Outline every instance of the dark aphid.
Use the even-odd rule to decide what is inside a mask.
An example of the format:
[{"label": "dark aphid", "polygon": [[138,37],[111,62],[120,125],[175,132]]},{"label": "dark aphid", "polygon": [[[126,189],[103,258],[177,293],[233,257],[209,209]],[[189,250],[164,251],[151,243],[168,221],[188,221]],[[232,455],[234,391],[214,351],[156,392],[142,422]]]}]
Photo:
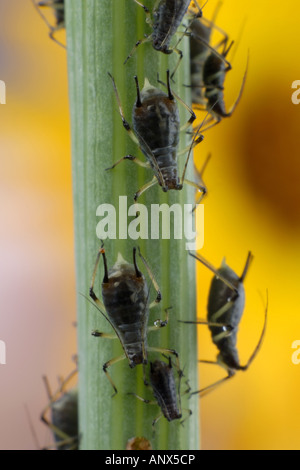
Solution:
[{"label": "dark aphid", "polygon": [[[150,305],[149,300],[149,289],[145,278],[137,266],[136,255],[136,248],[133,249],[133,264],[127,263],[119,253],[117,261],[112,268],[108,270],[106,257],[103,245],[98,253],[91,284],[90,291],[90,295],[98,307],[99,310],[111,325],[115,331],[115,335],[109,335],[95,330],[92,334],[97,337],[118,338],[124,351],[124,354],[107,362],[103,366],[103,370],[117,394],[117,389],[107,371],[108,367],[121,360],[127,358],[130,367],[133,368],[139,364],[147,364],[147,353],[149,350],[156,351],[167,351],[177,355],[176,351],[157,348],[148,347],[147,342],[147,336],[148,332],[166,326],[168,320],[163,321],[157,320],[154,327],[148,327],[149,309],[156,305],[161,299],[161,294],[158,286],[150,269],[141,254],[139,254],[142,260],[145,265],[150,278],[157,292],[157,297]],[[104,276],[102,284],[102,293],[103,303],[98,299],[94,292],[94,284],[99,261],[101,254],[104,262]]]},{"label": "dark aphid", "polygon": [[[144,39],[138,41],[133,49],[127,58],[125,64],[140,44],[151,41],[154,49],[168,55],[174,51],[179,54],[179,62],[182,57],[182,52],[175,46],[170,48],[170,43],[178,28],[190,4],[190,0],[159,0],[153,10],[153,20],[151,19],[151,15],[149,9],[139,1],[135,0],[134,1],[143,8],[147,16],[147,23],[152,27],[152,33]],[[172,75],[172,77],[179,64],[178,63]]]},{"label": "dark aphid", "polygon": [[[49,399],[49,402],[41,414],[41,420],[52,430],[55,443],[56,450],[78,450],[79,435],[78,426],[78,390],[76,386],[65,392],[64,390],[67,384],[77,372],[77,368],[62,382],[58,390],[52,395],[47,378],[43,377]],[[50,420],[45,416],[50,408],[51,418]]]},{"label": "dark aphid", "polygon": [[[36,3],[36,1],[32,0],[36,9],[44,21],[47,25],[50,31],[49,33],[49,37],[61,46],[65,48],[65,45],[60,42],[55,38],[55,34],[60,30],[65,28],[65,19],[64,0],[47,0]],[[49,23],[46,18],[41,11],[40,8],[44,7],[48,7],[52,8],[55,18],[55,24],[54,26]]]},{"label": "dark aphid", "polygon": [[[145,399],[135,394],[131,394],[145,403],[153,405],[158,405],[162,412],[153,420],[152,424],[153,428],[158,420],[163,416],[170,422],[182,418],[181,401],[180,386],[183,373],[179,366],[179,362],[176,366],[179,378],[178,389],[176,386],[176,382],[170,357],[168,357],[168,363],[156,359],[154,362],[150,362],[150,385],[152,389],[155,401]],[[191,414],[191,410],[187,410],[190,417]],[[185,392],[189,392],[189,388],[188,390]]]},{"label": "dark aphid", "polygon": [[[192,100],[196,109],[201,109],[207,111],[211,114],[211,119],[206,122],[215,121],[208,127],[212,127],[220,122],[223,118],[230,117],[236,108],[241,98],[244,88],[247,74],[248,62],[246,69],[238,96],[235,102],[229,111],[226,111],[224,96],[224,86],[226,73],[233,68],[226,58],[233,45],[233,41],[229,42],[228,35],[214,24],[214,22],[200,18],[193,21],[190,26],[191,35],[190,39],[191,55],[191,76]],[[223,39],[214,48],[208,45],[213,27],[223,34]],[[216,17],[217,9],[213,17]]]},{"label": "dark aphid", "polygon": [[190,38],[191,79],[192,99],[193,103],[197,104],[198,103],[202,104],[205,102],[205,98],[204,94],[205,88],[198,85],[203,83],[203,67],[206,59],[211,50],[208,46],[210,44],[212,28],[216,27],[214,23],[219,9],[221,5],[219,1],[211,20],[207,20],[206,18],[196,18],[189,24]]},{"label": "dark aphid", "polygon": [[177,392],[174,374],[170,356],[168,365],[165,362],[157,360],[150,364],[150,381],[153,391],[154,396],[164,416],[168,421],[172,421],[176,419],[180,419],[182,417],[182,413],[180,407],[178,407],[177,398]]},{"label": "dark aphid", "polygon": [[[110,74],[112,80],[119,108],[120,113],[124,127],[132,139],[140,148],[148,161],[144,163],[132,155],[128,155],[122,158],[109,169],[112,169],[122,161],[128,159],[146,168],[151,168],[154,174],[153,179],[136,192],[134,198],[135,202],[141,194],[148,189],[158,183],[164,192],[171,190],[182,190],[184,182],[196,188],[201,193],[198,204],[206,193],[206,188],[204,184],[198,184],[185,179],[185,174],[192,149],[203,140],[203,136],[198,132],[195,133],[193,140],[190,146],[179,152],[178,149],[180,131],[184,130],[192,124],[196,118],[194,112],[178,97],[176,97],[190,113],[191,117],[184,126],[180,127],[179,113],[174,94],[171,90],[169,72],[167,72],[167,94],[158,88],[153,87],[146,78],[144,88],[140,91],[138,79],[135,77],[137,92],[137,99],[132,111],[133,130],[125,118],[115,83],[113,78]],[[181,179],[178,174],[178,156],[189,152],[185,164]]]},{"label": "dark aphid", "polygon": [[[241,370],[246,371],[257,354],[260,347],[266,330],[267,307],[265,311],[265,320],[263,329],[258,343],[254,351],[246,365],[241,365],[239,359],[237,347],[237,334],[240,321],[243,314],[245,302],[245,292],[243,284],[249,267],[253,257],[250,251],[245,266],[242,275],[238,276],[224,261],[220,269],[215,269],[211,264],[201,257],[191,254],[193,257],[201,262],[212,271],[214,272],[215,276],[212,281],[210,289],[207,311],[207,318],[213,341],[219,351],[217,363],[225,369],[228,375],[223,379],[203,389],[192,394],[199,393],[203,395],[218,385],[234,376],[237,371]],[[200,361],[200,362],[216,364],[216,362],[206,361]],[[226,328],[224,330],[224,325],[230,325],[230,330]],[[219,322],[221,326],[214,326]]]}]

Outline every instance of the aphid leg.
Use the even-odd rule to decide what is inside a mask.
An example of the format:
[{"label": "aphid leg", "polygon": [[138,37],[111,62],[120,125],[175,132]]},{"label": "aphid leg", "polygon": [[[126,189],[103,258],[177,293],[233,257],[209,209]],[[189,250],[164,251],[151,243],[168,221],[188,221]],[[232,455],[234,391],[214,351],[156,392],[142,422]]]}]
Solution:
[{"label": "aphid leg", "polygon": [[115,334],[110,334],[102,332],[98,330],[93,330],[91,334],[96,337],[99,337],[109,339],[118,339],[117,335]]},{"label": "aphid leg", "polygon": [[106,362],[103,366],[103,370],[107,377],[114,390],[114,394],[111,396],[114,397],[118,392],[118,391],[111,377],[107,371],[108,367],[109,367],[118,362],[126,358],[126,356],[127,355],[123,354],[122,355],[112,359]]},{"label": "aphid leg", "polygon": [[63,43],[56,39],[54,35],[60,30],[65,28],[65,26],[66,25],[62,24],[55,27],[51,27],[49,34],[50,39],[52,40],[57,44],[65,49],[66,49],[66,47]]},{"label": "aphid leg", "polygon": [[123,157],[110,167],[105,169],[105,171],[111,170],[113,169],[123,161],[127,160],[131,161],[136,164],[142,167],[150,169],[150,165],[149,162],[143,162],[136,157],[135,157],[131,155],[125,155],[127,156]]},{"label": "aphid leg", "polygon": [[173,349],[164,348],[154,347],[148,347],[148,351],[157,352],[158,352],[164,355],[167,354],[171,354],[175,356],[176,366],[177,370],[180,371],[181,371],[179,360],[179,356],[177,352]]},{"label": "aphid leg", "polygon": [[[183,172],[181,179],[181,184],[183,185],[185,183],[193,187],[198,191],[201,193],[193,209],[193,212],[196,208],[197,204],[200,204],[201,201],[206,194],[207,193],[207,189],[201,178],[201,183],[196,183],[189,180],[185,179],[185,176],[188,164],[191,154],[193,148],[199,143],[203,140],[203,136],[200,132],[201,124],[194,136],[191,145],[190,145],[188,153]],[[209,155],[205,164],[203,168],[203,172],[210,157],[210,155]]]},{"label": "aphid leg", "polygon": [[64,9],[64,5],[54,5],[52,1],[46,2],[48,1],[42,1],[37,4],[35,0],[31,0],[35,8],[42,19],[48,27],[50,31],[49,34],[50,39],[51,39],[60,46],[66,49],[66,46],[55,38],[54,35],[56,32],[64,28],[65,24],[63,23],[56,26],[53,26],[50,24],[45,16],[40,10],[41,7],[50,7],[57,10],[61,10]]},{"label": "aphid leg", "polygon": [[152,39],[151,35],[148,36],[142,39],[137,41],[135,45],[128,56],[127,57],[124,62],[124,66],[125,65],[135,52],[138,46],[141,46],[139,45],[144,44],[151,41]]},{"label": "aphid leg", "polygon": [[157,179],[155,175],[151,181],[147,183],[135,193],[134,198],[135,203],[137,200],[141,195],[143,193],[150,188],[155,185],[158,184],[158,180]]},{"label": "aphid leg", "polygon": [[168,311],[172,309],[172,307],[170,307],[165,309],[166,317],[164,321],[158,319],[154,322],[154,326],[148,327],[148,332],[152,331],[156,331],[161,328],[166,326],[167,325],[169,320],[169,316]]},{"label": "aphid leg", "polygon": [[[190,397],[193,395],[199,394],[201,398],[202,397],[212,391],[217,387],[225,382],[235,376],[235,371],[226,368],[227,370],[228,375],[227,376],[204,388],[190,393]],[[198,362],[216,365],[221,365],[217,362],[200,360]]]},{"label": "aphid leg", "polygon": [[178,322],[186,324],[205,325],[212,327],[219,327],[223,328],[223,336],[225,337],[230,336],[233,329],[233,327],[229,324],[217,322],[213,322],[200,319],[198,320],[192,321],[188,321],[178,320]]}]

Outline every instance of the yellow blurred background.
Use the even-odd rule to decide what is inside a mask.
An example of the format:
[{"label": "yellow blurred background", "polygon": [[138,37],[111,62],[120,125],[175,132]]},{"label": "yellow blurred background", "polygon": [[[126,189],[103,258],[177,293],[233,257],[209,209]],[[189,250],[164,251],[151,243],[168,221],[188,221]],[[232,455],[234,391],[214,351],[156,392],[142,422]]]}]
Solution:
[{"label": "yellow blurred background", "polygon": [[[257,343],[262,327],[267,288],[269,293],[268,327],[263,347],[248,371],[238,373],[236,377],[201,400],[202,445],[204,449],[299,449],[300,413],[298,390],[300,383],[300,367],[292,363],[292,343],[300,338],[300,323],[297,293],[300,261],[300,163],[298,159],[300,107],[292,104],[292,82],[300,78],[299,1],[292,0],[285,5],[276,1],[263,0],[259,2],[224,0],[217,22],[235,40],[245,19],[246,25],[232,65],[234,69],[227,74],[225,99],[228,108],[235,100],[242,80],[249,50],[250,60],[245,91],[234,115],[207,133],[196,154],[197,163],[212,151],[212,158],[205,174],[209,195],[205,202],[205,243],[201,254],[218,267],[225,255],[228,263],[239,275],[242,271],[248,251],[252,251],[255,258],[245,282],[247,301],[238,339],[241,362],[246,363]],[[26,404],[41,446],[50,441],[50,434],[38,420],[47,399],[41,376],[47,374],[52,388],[56,388],[58,375],[66,376],[73,366],[71,355],[76,352],[75,309],[75,282],[74,275],[70,145],[66,59],[65,51],[49,39],[47,28],[29,1],[7,0],[0,4],[0,79],[5,81],[7,88],[6,105],[0,105],[0,217],[0,339],[6,343],[7,365],[0,365],[0,449],[34,449],[35,445],[25,409]],[[204,317],[211,275],[201,264],[198,268],[198,292],[199,316]],[[214,359],[217,353],[205,326],[199,329],[199,358]],[[214,366],[200,365],[202,387],[223,376],[223,372]],[[210,0],[205,8],[205,16],[210,18],[217,2]]]}]

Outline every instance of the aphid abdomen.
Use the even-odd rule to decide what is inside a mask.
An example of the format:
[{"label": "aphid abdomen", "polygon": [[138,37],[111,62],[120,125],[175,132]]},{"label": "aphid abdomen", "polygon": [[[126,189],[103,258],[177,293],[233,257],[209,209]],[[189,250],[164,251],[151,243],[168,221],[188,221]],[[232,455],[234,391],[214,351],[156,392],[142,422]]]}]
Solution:
[{"label": "aphid abdomen", "polygon": [[[245,294],[243,285],[237,275],[232,269],[226,265],[219,269],[220,274],[222,275],[236,287],[238,295],[219,278],[214,277],[211,284],[210,292],[207,309],[208,313],[207,318],[208,322],[218,322],[229,325],[233,328],[229,335],[224,334],[224,328],[209,326],[212,335],[212,339],[220,351],[219,357],[222,362],[231,369],[239,369],[240,365],[237,348],[236,349],[238,327],[243,313],[245,302]],[[216,313],[230,301],[234,302],[226,311],[216,318]]]},{"label": "aphid abdomen", "polygon": [[128,358],[131,367],[143,363],[147,363],[146,348],[146,337],[149,312],[148,291],[146,282],[143,276],[137,278],[133,265],[126,265],[118,265],[119,271],[115,269],[116,264],[109,273],[109,281],[102,284],[102,292],[103,300],[107,313],[109,319],[119,338],[125,353]]},{"label": "aphid abdomen", "polygon": [[164,362],[156,360],[154,363],[151,363],[150,374],[150,381],[153,389],[153,393],[160,407],[163,414],[168,421],[171,421],[176,419],[180,419],[182,415],[178,408],[177,399],[176,386],[172,367]]},{"label": "aphid abdomen", "polygon": [[167,148],[165,149],[157,149],[153,151],[155,157],[160,170],[163,177],[164,183],[165,188],[170,189],[177,189],[181,188],[180,181],[178,176],[177,155],[177,151]]},{"label": "aphid abdomen", "polygon": [[189,6],[190,0],[161,0],[157,8],[153,13],[154,19],[152,38],[152,42],[154,49],[163,52],[167,54],[173,52],[169,48],[171,40],[182,20]]}]

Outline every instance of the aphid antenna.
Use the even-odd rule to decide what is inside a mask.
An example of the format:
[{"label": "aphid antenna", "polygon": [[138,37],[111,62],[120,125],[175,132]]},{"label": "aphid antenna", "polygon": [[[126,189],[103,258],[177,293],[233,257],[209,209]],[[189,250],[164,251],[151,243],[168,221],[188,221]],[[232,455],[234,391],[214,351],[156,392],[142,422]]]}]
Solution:
[{"label": "aphid antenna", "polygon": [[268,289],[266,292],[266,302],[265,309],[264,324],[262,332],[259,340],[257,345],[249,359],[246,365],[241,367],[241,370],[246,371],[249,367],[255,358],[259,351],[261,347],[265,336],[267,324],[267,318],[269,301],[268,296]]},{"label": "aphid antenna", "polygon": [[254,258],[253,254],[249,251],[246,262],[243,272],[239,280],[243,283],[244,281],[250,266]]},{"label": "aphid antenna", "polygon": [[215,274],[215,276],[223,281],[225,285],[234,291],[237,297],[239,295],[237,290],[235,286],[225,277],[221,274],[219,270],[215,268],[212,264],[200,255],[199,254],[195,254],[190,251],[189,250],[189,255],[199,261],[211,271]]},{"label": "aphid antenna", "polygon": [[110,323],[110,321],[103,311],[100,309],[98,305],[91,301],[89,297],[88,297],[84,294],[80,292],[79,294],[82,296],[102,314],[106,320]]},{"label": "aphid antenna", "polygon": [[233,105],[227,114],[227,117],[230,117],[233,113],[239,103],[243,93],[246,81],[248,71],[249,63],[249,51],[248,49],[247,62],[246,67],[243,78],[239,93],[237,98]]}]

